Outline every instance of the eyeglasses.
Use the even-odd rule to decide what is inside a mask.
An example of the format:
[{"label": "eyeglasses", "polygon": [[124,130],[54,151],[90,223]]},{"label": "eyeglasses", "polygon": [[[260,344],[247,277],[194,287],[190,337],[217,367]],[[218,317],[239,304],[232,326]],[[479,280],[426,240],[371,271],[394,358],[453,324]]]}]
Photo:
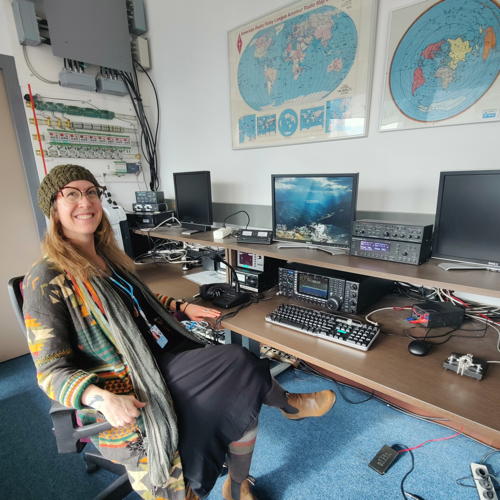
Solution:
[{"label": "eyeglasses", "polygon": [[76,204],[81,201],[83,196],[87,197],[89,201],[94,202],[100,200],[101,197],[104,191],[104,188],[97,186],[93,186],[84,191],[84,192],[79,189],[75,187],[64,187],[59,190],[65,202],[72,204]]}]

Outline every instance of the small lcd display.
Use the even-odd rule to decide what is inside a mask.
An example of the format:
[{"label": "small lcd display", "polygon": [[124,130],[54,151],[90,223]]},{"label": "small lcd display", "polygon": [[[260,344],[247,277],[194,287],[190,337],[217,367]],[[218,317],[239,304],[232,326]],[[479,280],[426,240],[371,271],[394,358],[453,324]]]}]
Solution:
[{"label": "small lcd display", "polygon": [[380,242],[376,242],[364,240],[360,240],[360,250],[386,252],[390,250],[390,243]]},{"label": "small lcd display", "polygon": [[242,267],[251,267],[253,264],[253,254],[248,253],[244,252],[238,252],[238,265]]},{"label": "small lcd display", "polygon": [[299,293],[315,297],[328,298],[328,285],[329,281],[327,277],[320,276],[316,275],[305,274],[299,273],[298,278],[298,291]]}]

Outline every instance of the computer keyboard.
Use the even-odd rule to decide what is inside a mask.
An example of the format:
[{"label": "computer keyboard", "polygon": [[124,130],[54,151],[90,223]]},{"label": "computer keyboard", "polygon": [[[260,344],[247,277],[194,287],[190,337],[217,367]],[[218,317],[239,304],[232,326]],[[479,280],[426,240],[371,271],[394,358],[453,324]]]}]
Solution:
[{"label": "computer keyboard", "polygon": [[282,304],[265,317],[266,321],[310,335],[321,338],[340,344],[364,351],[368,350],[379,333],[380,329],[377,327],[368,323],[313,309],[295,305],[287,304]]}]

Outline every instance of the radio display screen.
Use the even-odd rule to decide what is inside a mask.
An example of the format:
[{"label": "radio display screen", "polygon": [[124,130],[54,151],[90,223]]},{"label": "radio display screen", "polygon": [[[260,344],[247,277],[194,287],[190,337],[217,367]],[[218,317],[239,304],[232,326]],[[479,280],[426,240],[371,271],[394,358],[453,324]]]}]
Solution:
[{"label": "radio display screen", "polygon": [[387,252],[390,250],[390,243],[380,242],[375,242],[371,241],[361,240],[360,243],[360,250],[372,251]]},{"label": "radio display screen", "polygon": [[242,267],[251,267],[253,263],[253,254],[245,252],[238,252],[238,265]]},{"label": "radio display screen", "polygon": [[329,281],[327,277],[316,275],[298,273],[298,293],[311,296],[316,297],[327,299],[328,297],[328,285]]}]

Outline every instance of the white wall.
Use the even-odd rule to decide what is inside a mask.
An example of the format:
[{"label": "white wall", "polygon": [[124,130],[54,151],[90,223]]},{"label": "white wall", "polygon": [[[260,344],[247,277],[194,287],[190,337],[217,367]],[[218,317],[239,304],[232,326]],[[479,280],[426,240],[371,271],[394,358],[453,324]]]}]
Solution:
[{"label": "white wall", "polygon": [[[129,96],[115,96],[100,94],[61,87],[57,84],[53,85],[42,82],[32,75],[25,62],[23,55],[22,48],[19,44],[12,11],[11,0],[0,0],[0,54],[14,57],[22,94],[26,94],[28,90],[28,83],[31,84],[33,94],[38,94],[58,99],[69,105],[96,107],[128,115],[133,119],[134,113]],[[149,189],[146,185],[142,173],[138,176],[132,175],[118,176],[114,175],[113,160],[91,159],[93,160],[46,158],[48,169],[60,163],[77,163],[90,169],[96,176],[98,181],[106,185],[112,194],[114,199],[128,209],[135,200],[134,191]],[[62,68],[63,59],[54,57],[49,46],[43,45],[35,47],[28,47],[28,54],[31,62],[37,72],[47,79],[57,81],[59,72]],[[89,121],[128,127],[132,126],[129,121],[87,119],[68,115],[68,119],[78,121]],[[36,160],[40,178],[43,177],[43,166],[41,158],[37,155]],[[63,101],[61,99],[72,99],[86,101],[90,103]],[[32,117],[31,109],[26,108],[27,119]],[[33,140],[33,144],[35,151],[40,149],[37,142]],[[31,133],[35,134],[35,126],[29,125]]]},{"label": "white wall", "polygon": [[498,168],[500,123],[448,126],[415,130],[382,133],[377,130],[385,69],[385,53],[389,15],[392,9],[412,4],[415,0],[380,0],[370,125],[368,137],[310,144],[243,150],[232,150],[231,144],[227,31],[291,3],[283,0],[186,0],[180,1],[146,0],[154,79],[160,92],[162,123],[160,139],[162,186],[169,196],[173,198],[172,171],[207,169],[212,172],[213,198],[216,202],[245,203],[271,205],[270,173],[345,172],[359,171],[360,175],[358,210],[431,213],[435,211],[439,172],[443,170],[486,169]]}]

